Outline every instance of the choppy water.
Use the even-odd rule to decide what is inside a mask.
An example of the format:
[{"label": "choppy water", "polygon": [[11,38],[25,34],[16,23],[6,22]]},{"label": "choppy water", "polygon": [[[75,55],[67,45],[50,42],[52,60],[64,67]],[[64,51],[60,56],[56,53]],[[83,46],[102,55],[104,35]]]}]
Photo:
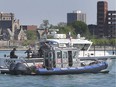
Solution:
[{"label": "choppy water", "polygon": [[116,77],[115,73],[104,74],[98,73],[100,74],[85,74],[69,75],[59,75],[43,76],[25,76],[19,75],[21,76],[4,75],[0,75],[0,87],[116,87]]},{"label": "choppy water", "polygon": [[[1,74],[0,77],[0,87],[116,87],[116,61],[115,59],[115,64],[113,66],[112,70],[107,74],[100,73],[96,74],[84,74],[68,75],[58,75],[42,76],[31,76],[17,75],[19,76],[9,75]],[[4,50],[3,52],[0,52],[1,55],[5,54],[4,53]],[[25,53],[21,51],[20,53],[24,55],[26,55],[22,53]],[[10,52],[8,51],[6,52],[5,52],[6,54]]]}]

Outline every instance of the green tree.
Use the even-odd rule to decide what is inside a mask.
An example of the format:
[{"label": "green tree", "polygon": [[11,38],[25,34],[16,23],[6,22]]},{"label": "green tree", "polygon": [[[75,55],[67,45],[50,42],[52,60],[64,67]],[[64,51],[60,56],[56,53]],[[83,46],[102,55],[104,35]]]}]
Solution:
[{"label": "green tree", "polygon": [[115,46],[116,44],[116,39],[110,39],[109,42],[110,45]]},{"label": "green tree", "polygon": [[91,39],[94,44],[97,45],[111,45],[109,46],[114,45],[115,45],[115,39],[109,39],[111,40],[104,38],[106,39],[102,38],[100,39]]},{"label": "green tree", "polygon": [[68,25],[61,27],[59,25],[58,29],[59,27],[59,32],[57,33],[64,34],[69,34],[67,33],[71,32],[71,36],[74,37],[76,36],[76,32],[75,34],[74,28],[73,28],[70,26],[66,26]]},{"label": "green tree", "polygon": [[27,33],[27,39],[30,40],[36,40],[37,39],[37,35],[36,31],[29,30],[25,33]]},{"label": "green tree", "polygon": [[75,32],[77,33],[75,34],[82,34],[80,35],[88,38],[89,38],[90,35],[89,30],[87,24],[83,23],[85,22],[80,21],[76,21],[70,24],[69,25],[73,27]]}]

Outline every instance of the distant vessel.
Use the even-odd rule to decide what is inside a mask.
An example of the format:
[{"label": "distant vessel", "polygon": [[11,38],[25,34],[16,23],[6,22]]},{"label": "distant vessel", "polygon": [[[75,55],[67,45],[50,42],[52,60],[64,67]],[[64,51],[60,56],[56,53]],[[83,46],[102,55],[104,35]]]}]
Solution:
[{"label": "distant vessel", "polygon": [[41,47],[43,45],[45,44],[43,43],[46,43],[56,47],[67,47],[71,46],[72,47],[76,47],[80,50],[79,53],[79,57],[100,57],[111,56],[109,57],[113,56],[111,55],[106,51],[90,51],[90,49],[92,45],[93,42],[84,38],[85,37],[80,37],[80,35],[78,34],[76,39],[68,38],[62,38],[60,37],[52,39],[40,39],[39,43]]}]

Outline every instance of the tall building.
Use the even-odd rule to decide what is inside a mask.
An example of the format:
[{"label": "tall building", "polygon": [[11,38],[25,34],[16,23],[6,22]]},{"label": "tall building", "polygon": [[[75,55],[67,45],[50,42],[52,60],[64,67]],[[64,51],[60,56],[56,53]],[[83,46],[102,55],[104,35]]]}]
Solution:
[{"label": "tall building", "polygon": [[108,10],[108,3],[105,1],[98,1],[97,6],[97,22],[98,36],[99,37],[114,38],[116,38],[116,10]]},{"label": "tall building", "polygon": [[0,35],[1,35],[0,39],[5,40],[11,39],[10,38],[10,36],[7,30],[8,29],[12,29],[12,25],[14,18],[14,14],[12,13],[6,13],[0,12]]},{"label": "tall building", "polygon": [[98,1],[97,6],[97,21],[98,33],[98,37],[105,37],[107,34],[107,28],[106,30],[107,26],[107,19],[108,7],[108,3],[105,1]]},{"label": "tall building", "polygon": [[4,29],[11,28],[12,28],[12,24],[14,20],[14,14],[12,13],[6,13],[0,12],[0,28]]},{"label": "tall building", "polygon": [[14,14],[12,13],[6,13],[0,12],[0,39],[5,40],[9,40],[11,36],[12,37],[13,36],[16,29],[20,29],[19,20],[14,19]]},{"label": "tall building", "polygon": [[107,17],[107,21],[108,27],[107,26],[108,33],[109,34],[107,34],[109,38],[116,38],[116,10],[114,11],[108,11]]},{"label": "tall building", "polygon": [[67,24],[69,24],[75,21],[81,21],[85,23],[86,23],[86,14],[81,12],[82,11],[73,11],[73,13],[67,13]]}]

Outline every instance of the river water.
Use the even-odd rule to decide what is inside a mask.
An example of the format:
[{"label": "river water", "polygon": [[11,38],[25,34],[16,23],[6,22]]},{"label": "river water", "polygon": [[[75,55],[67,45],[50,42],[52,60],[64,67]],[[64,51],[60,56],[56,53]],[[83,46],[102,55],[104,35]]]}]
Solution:
[{"label": "river water", "polygon": [[[115,62],[113,66],[111,71],[107,74],[100,73],[96,74],[80,74],[70,75],[72,74],[68,75],[57,75],[41,76],[33,76],[25,75],[27,76],[21,75],[17,75],[19,76],[4,74],[0,74],[0,87],[116,87],[116,60],[114,60]],[[9,51],[0,51],[0,55],[3,56],[5,55],[3,54],[9,55]],[[24,54],[24,51],[18,51],[17,54],[18,56],[22,55],[20,56],[26,56],[26,54]]]}]

